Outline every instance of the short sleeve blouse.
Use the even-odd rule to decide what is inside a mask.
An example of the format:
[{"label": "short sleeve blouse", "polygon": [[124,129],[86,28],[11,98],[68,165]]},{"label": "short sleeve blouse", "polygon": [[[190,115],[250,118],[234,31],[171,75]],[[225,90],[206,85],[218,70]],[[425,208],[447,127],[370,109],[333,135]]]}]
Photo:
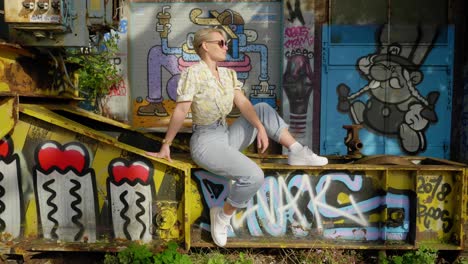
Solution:
[{"label": "short sleeve blouse", "polygon": [[219,81],[215,78],[204,61],[200,61],[200,63],[190,66],[182,72],[178,83],[177,94],[177,102],[192,101],[191,109],[192,111],[192,122],[197,125],[206,125],[211,124],[218,120],[223,120],[229,114],[232,109],[235,89],[240,90],[242,86],[241,82],[237,80],[237,75],[234,70],[222,67],[218,67],[218,71],[220,79]]}]

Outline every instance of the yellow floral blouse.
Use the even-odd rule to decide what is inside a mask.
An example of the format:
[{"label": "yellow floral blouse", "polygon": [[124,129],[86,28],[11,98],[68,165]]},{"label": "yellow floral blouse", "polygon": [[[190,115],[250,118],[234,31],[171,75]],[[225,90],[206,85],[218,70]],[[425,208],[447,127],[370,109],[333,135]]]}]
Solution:
[{"label": "yellow floral blouse", "polygon": [[241,82],[237,80],[237,75],[234,70],[222,67],[218,67],[218,71],[220,79],[220,82],[213,75],[205,62],[201,61],[199,63],[191,66],[183,71],[178,84],[177,93],[177,102],[192,101],[191,107],[192,113],[192,123],[198,125],[209,125],[220,119],[224,121],[225,117],[229,114],[232,109],[234,96],[234,92],[236,89],[240,90],[242,86]]}]

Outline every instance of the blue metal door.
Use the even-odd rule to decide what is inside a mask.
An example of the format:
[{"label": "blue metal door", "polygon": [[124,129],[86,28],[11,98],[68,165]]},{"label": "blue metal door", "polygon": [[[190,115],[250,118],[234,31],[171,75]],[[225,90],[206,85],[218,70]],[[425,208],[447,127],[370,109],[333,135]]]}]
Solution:
[{"label": "blue metal door", "polygon": [[363,147],[361,151],[364,155],[386,154],[399,155],[417,155],[444,158],[449,158],[452,102],[452,81],[454,38],[453,26],[409,25],[337,25],[323,26],[322,35],[322,43],[321,130],[321,154],[347,154],[347,149],[343,142],[346,132],[343,125],[362,124],[359,134]]}]

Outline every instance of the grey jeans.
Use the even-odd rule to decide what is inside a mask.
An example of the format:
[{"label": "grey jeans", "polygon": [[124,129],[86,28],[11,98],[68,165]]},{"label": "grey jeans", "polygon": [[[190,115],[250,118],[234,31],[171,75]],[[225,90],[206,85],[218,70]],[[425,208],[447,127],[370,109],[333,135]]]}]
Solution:
[{"label": "grey jeans", "polygon": [[[237,208],[245,208],[248,202],[262,185],[264,180],[264,174],[261,168],[254,162],[241,152],[255,140],[257,133],[257,129],[250,124],[245,118],[241,116],[229,127],[222,122],[218,121],[209,125],[193,125],[193,133],[190,142],[191,155],[194,162],[204,169],[213,173],[227,178],[233,181],[227,201],[233,206]],[[281,134],[288,126],[272,107],[265,103],[259,103],[254,106],[256,112],[264,126],[269,137],[278,143]]]}]

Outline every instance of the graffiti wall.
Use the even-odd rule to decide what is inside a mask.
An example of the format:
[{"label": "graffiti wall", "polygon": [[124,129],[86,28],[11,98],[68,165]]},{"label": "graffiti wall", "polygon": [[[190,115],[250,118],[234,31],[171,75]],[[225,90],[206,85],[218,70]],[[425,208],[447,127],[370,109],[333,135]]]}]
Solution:
[{"label": "graffiti wall", "polygon": [[283,77],[282,81],[283,93],[282,102],[284,119],[290,124],[290,131],[298,141],[312,149],[313,119],[319,119],[320,115],[318,112],[313,113],[314,100],[319,103],[319,97],[316,93],[320,92],[320,87],[314,84],[314,60],[315,24],[313,10],[308,10],[305,1],[295,0],[284,1],[283,50]]},{"label": "graffiti wall", "polygon": [[[51,241],[92,243],[102,241],[142,241],[148,243],[154,240],[171,239],[177,240],[183,237],[182,212],[183,172],[145,158],[131,152],[35,118],[23,115],[12,134],[0,140],[0,242],[6,243],[31,239],[45,239]],[[62,120],[51,113],[47,116],[53,119],[55,124],[60,124]],[[80,125],[72,122],[74,128],[80,130]],[[93,134],[92,129],[87,128],[89,135]]]},{"label": "graffiti wall", "polygon": [[[0,242],[10,247],[29,245],[21,242],[33,240],[66,247],[68,243],[74,243],[74,250],[96,247],[100,250],[134,241],[151,244],[171,240],[185,242],[187,247],[211,245],[209,211],[212,206],[222,206],[229,192],[231,181],[193,166],[187,154],[179,153],[171,163],[146,157],[144,152],[117,141],[112,137],[63,117],[40,106],[23,104],[23,111],[13,132],[0,141]],[[289,245],[309,248],[317,242],[340,241],[351,247],[374,241],[376,246],[389,241],[394,245],[411,246],[418,243],[436,242],[458,249],[462,235],[464,207],[467,199],[465,165],[442,160],[418,159],[405,166],[379,165],[333,164],[321,169],[296,168],[283,164],[257,161],[265,171],[265,182],[245,209],[238,210],[231,223],[233,228],[229,235],[230,246],[247,247],[246,241],[260,247],[277,247]]]},{"label": "graffiti wall", "polygon": [[[281,3],[275,2],[250,3],[244,2],[234,3],[216,2],[199,4],[195,3],[130,3],[129,35],[131,40],[130,53],[132,100],[132,123],[134,127],[159,127],[161,131],[166,129],[172,111],[175,105],[177,84],[182,70],[199,61],[198,55],[194,52],[192,43],[194,33],[199,29],[206,27],[218,27],[227,33],[229,42],[227,59],[219,65],[236,70],[239,79],[243,84],[243,91],[252,103],[265,102],[278,109],[280,73],[281,27]],[[231,120],[239,115],[239,111],[234,108],[229,116]],[[185,127],[190,127],[190,114],[185,123]]]},{"label": "graffiti wall", "polygon": [[461,128],[460,150],[460,160],[466,163],[468,163],[468,65],[465,65],[464,69],[463,80],[463,95],[464,95],[462,103],[463,107],[461,114],[461,123],[460,130]]},{"label": "graffiti wall", "polygon": [[321,107],[321,151],[330,154],[347,154],[346,147],[335,139],[345,138],[344,125],[357,125],[361,127],[359,134],[362,144],[362,153],[366,155],[378,154],[417,155],[446,158],[450,158],[451,131],[451,117],[452,107],[454,55],[454,28],[447,16],[450,4],[446,1],[431,0],[399,1],[382,0],[378,1],[362,0],[358,6],[348,1],[336,0],[330,10],[330,24],[323,28],[322,33],[323,56],[321,71],[322,90]]},{"label": "graffiti wall", "polygon": [[[456,196],[463,191],[455,185],[463,178],[460,172],[423,171],[416,173],[409,171],[386,171],[369,169],[360,171],[339,170],[329,171],[287,170],[266,170],[264,183],[245,209],[238,211],[231,221],[232,230],[229,235],[228,243],[240,243],[248,241],[263,241],[267,238],[269,244],[284,243],[291,240],[295,243],[303,243],[320,240],[320,241],[366,242],[386,243],[390,242],[401,245],[414,243],[416,237],[437,241],[450,241],[456,244],[461,241],[453,238],[459,230],[455,223],[460,209],[456,206]],[[202,234],[209,231],[209,208],[222,205],[228,194],[230,182],[206,171],[200,170],[193,173],[192,178],[199,191],[204,209],[192,229],[200,229]]]},{"label": "graffiti wall", "polygon": [[[357,26],[337,25],[323,28],[323,45],[327,46],[322,67],[322,100],[321,133],[322,151],[328,154],[346,154],[346,148],[335,139],[344,137],[345,133],[343,126],[352,124],[361,125],[360,137],[364,147],[362,152],[367,155],[377,154],[420,155],[444,158],[449,158],[451,118],[442,118],[451,115],[452,103],[453,27],[422,26],[418,25],[401,27],[385,25]],[[394,36],[388,39],[391,31]]]}]

